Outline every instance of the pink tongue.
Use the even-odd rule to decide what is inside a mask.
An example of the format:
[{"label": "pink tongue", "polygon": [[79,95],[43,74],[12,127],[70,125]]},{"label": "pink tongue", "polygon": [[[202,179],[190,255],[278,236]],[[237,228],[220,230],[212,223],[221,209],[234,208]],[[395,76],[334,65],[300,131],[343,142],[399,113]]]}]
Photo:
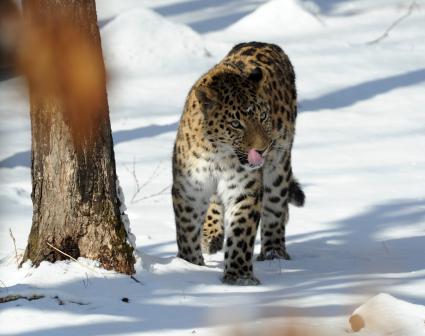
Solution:
[{"label": "pink tongue", "polygon": [[261,165],[264,161],[263,157],[254,149],[250,149],[248,153],[248,162],[253,165]]}]

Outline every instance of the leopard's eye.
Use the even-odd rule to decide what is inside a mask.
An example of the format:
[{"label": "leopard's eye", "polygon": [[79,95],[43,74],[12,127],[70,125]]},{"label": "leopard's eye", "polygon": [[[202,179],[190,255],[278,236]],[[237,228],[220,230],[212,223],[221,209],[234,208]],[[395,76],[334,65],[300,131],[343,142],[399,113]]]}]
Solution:
[{"label": "leopard's eye", "polygon": [[267,118],[268,114],[268,113],[264,111],[264,113],[263,111],[260,115],[260,120],[263,121]]},{"label": "leopard's eye", "polygon": [[232,120],[231,123],[230,123],[233,128],[239,128],[239,129],[243,128],[242,123],[241,125],[240,121],[236,120]]}]

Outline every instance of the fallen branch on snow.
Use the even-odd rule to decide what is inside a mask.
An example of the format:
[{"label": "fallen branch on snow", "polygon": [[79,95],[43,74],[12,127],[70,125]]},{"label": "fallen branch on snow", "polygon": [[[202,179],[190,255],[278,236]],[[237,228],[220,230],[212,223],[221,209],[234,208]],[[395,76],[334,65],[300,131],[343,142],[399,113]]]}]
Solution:
[{"label": "fallen branch on snow", "polygon": [[44,295],[37,295],[35,294],[30,296],[18,295],[9,295],[4,297],[0,297],[0,304],[18,300],[21,299],[25,299],[29,301],[31,301],[41,299],[45,297]]},{"label": "fallen branch on snow", "polygon": [[[109,271],[112,273],[108,273],[102,272],[94,268],[83,264],[68,254],[62,251],[48,242],[46,242],[47,245],[55,250],[60,253],[69,258],[75,262],[82,267],[83,267],[91,271],[104,276],[112,274],[121,274],[113,271]],[[130,279],[142,285],[143,285],[143,283],[132,275],[130,275]],[[87,282],[88,284],[88,277],[86,272]],[[83,282],[85,285],[84,281]]]}]

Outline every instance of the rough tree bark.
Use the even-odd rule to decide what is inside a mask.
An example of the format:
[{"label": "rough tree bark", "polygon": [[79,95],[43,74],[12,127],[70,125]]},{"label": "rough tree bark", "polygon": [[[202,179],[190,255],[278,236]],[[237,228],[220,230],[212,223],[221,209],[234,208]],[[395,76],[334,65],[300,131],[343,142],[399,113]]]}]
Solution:
[{"label": "rough tree bark", "polygon": [[128,274],[134,273],[133,249],[127,241],[127,234],[120,212],[120,202],[117,196],[117,179],[107,100],[105,74],[94,0],[24,0],[23,5],[27,26],[27,35],[21,62],[28,79],[30,96],[30,108],[32,139],[32,190],[33,212],[32,226],[23,261],[30,260],[36,265],[45,260],[52,262],[67,258],[50,247],[47,242],[75,258],[82,257],[98,260],[104,268]]}]

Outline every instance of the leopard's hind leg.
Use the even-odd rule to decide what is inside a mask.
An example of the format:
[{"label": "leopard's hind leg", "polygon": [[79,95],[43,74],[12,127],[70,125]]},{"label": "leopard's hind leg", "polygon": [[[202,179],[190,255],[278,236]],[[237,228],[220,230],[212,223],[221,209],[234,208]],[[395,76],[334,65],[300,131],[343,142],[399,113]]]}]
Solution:
[{"label": "leopard's hind leg", "polygon": [[224,234],[223,224],[224,218],[224,211],[223,206],[217,195],[214,194],[211,198],[209,206],[205,220],[203,226],[202,248],[203,252],[209,254],[213,254],[219,251],[223,248]]}]

